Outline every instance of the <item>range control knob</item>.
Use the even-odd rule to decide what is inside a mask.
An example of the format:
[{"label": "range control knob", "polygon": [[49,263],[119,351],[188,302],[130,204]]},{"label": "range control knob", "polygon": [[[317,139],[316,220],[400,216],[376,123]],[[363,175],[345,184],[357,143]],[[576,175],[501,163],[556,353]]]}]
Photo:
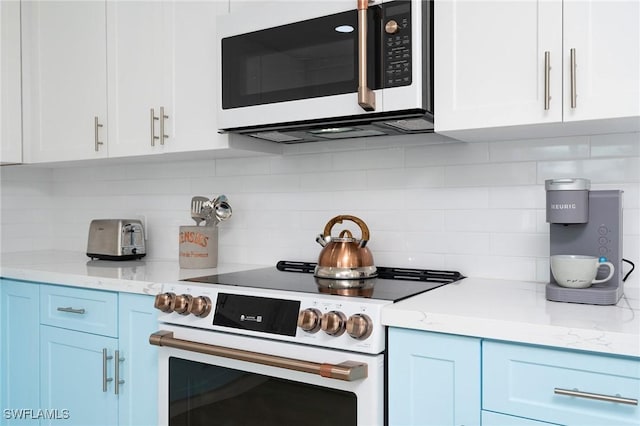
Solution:
[{"label": "range control knob", "polygon": [[394,34],[398,32],[399,31],[399,27],[398,23],[394,20],[389,20],[385,25],[385,32],[388,34]]},{"label": "range control knob", "polygon": [[346,325],[346,330],[349,335],[353,338],[359,340],[363,340],[369,337],[373,330],[373,324],[371,318],[364,314],[354,314],[348,318]]},{"label": "range control knob", "polygon": [[189,312],[194,315],[198,317],[205,317],[211,312],[212,304],[210,298],[206,296],[198,296],[193,298],[190,305]]},{"label": "range control knob", "polygon": [[192,296],[188,294],[184,294],[175,296],[173,306],[173,311],[182,315],[186,315],[189,314],[189,308],[192,301]]},{"label": "range control knob", "polygon": [[320,330],[321,326],[322,315],[320,311],[316,309],[312,308],[301,310],[298,316],[297,324],[300,328],[306,332],[311,333],[315,333]]},{"label": "range control knob", "polygon": [[346,316],[342,312],[338,311],[331,311],[324,314],[321,321],[321,329],[326,333],[333,336],[339,336],[343,334],[345,330]]},{"label": "range control knob", "polygon": [[169,313],[173,311],[172,305],[174,300],[176,296],[174,293],[168,292],[167,293],[163,293],[155,296],[154,304],[154,308],[161,310],[163,312]]}]

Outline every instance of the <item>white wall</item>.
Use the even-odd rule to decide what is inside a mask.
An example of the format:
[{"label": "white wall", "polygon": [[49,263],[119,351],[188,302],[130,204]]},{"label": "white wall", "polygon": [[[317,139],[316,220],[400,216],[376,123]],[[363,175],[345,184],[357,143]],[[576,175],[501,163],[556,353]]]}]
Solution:
[{"label": "white wall", "polygon": [[[126,164],[53,168],[11,166],[0,168],[2,196],[2,252],[41,249],[85,250],[88,226],[91,219],[146,215],[149,259],[177,259],[178,226],[193,224],[189,210],[191,196],[227,194],[234,211],[232,219],[220,225],[220,261],[274,265],[280,259],[315,261],[320,249],[314,239],[329,219],[338,214],[352,214],[364,219],[371,231],[370,247],[377,265],[460,270],[464,275],[542,281],[548,280],[548,226],[545,222],[544,179],[560,177],[582,177],[592,179],[592,189],[624,189],[624,256],[640,265],[640,133],[485,143],[442,142],[445,138],[434,135],[415,138],[376,138],[288,146],[284,155],[165,163]],[[640,271],[636,271],[629,281],[637,284]]]}]

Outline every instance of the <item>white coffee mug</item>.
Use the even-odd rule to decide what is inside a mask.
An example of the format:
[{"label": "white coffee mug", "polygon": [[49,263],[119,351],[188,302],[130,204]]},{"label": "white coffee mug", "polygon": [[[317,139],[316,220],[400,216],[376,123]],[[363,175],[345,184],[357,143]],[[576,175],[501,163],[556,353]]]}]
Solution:
[{"label": "white coffee mug", "polygon": [[[594,284],[605,282],[611,279],[615,271],[614,265],[610,262],[600,262],[598,258],[593,256],[575,255],[555,255],[550,257],[551,270],[557,284],[563,287],[574,288],[587,288]],[[610,269],[607,278],[596,280],[598,269],[601,265],[606,265]]]}]

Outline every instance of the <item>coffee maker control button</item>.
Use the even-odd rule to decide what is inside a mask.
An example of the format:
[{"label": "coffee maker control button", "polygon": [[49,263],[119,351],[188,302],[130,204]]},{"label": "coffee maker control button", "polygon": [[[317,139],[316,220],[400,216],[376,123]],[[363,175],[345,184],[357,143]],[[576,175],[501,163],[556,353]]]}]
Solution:
[{"label": "coffee maker control button", "polygon": [[606,235],[608,233],[608,229],[604,226],[600,226],[598,229],[598,233],[601,235]]}]

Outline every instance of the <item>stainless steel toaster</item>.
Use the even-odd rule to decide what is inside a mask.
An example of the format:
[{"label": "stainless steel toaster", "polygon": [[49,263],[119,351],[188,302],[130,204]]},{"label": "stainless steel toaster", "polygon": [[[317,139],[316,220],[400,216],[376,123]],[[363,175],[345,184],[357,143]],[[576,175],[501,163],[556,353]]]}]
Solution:
[{"label": "stainless steel toaster", "polygon": [[93,259],[114,260],[129,260],[143,258],[146,254],[145,239],[143,226],[140,220],[132,219],[95,219],[90,222],[87,247],[87,256]]}]

